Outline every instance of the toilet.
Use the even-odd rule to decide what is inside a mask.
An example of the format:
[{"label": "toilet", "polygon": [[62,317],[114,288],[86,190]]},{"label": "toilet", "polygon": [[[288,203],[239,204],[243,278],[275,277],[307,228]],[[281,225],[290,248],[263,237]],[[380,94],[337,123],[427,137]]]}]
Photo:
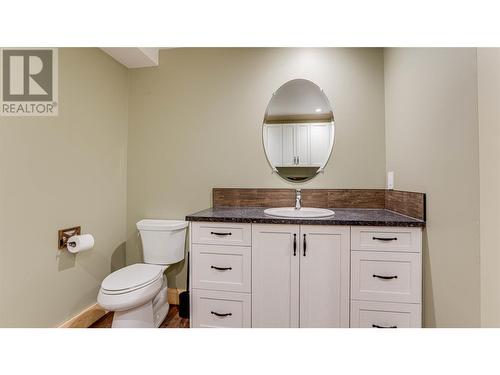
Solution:
[{"label": "toilet", "polygon": [[112,328],[152,328],[159,327],[167,315],[169,308],[167,296],[167,281],[164,271],[171,265],[184,260],[184,254],[187,222],[176,220],[156,220],[147,219],[139,221],[136,225],[142,242],[144,263],[139,263],[128,266],[113,272],[103,280],[97,299],[98,303],[103,309],[114,312]]}]

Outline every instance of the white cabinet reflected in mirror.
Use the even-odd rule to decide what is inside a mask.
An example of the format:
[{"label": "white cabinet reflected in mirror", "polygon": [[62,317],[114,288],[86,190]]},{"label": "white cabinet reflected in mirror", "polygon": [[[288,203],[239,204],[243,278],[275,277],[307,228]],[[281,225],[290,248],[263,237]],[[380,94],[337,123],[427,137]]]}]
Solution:
[{"label": "white cabinet reflected in mirror", "polygon": [[334,122],[332,109],[326,96],[320,88],[312,82],[304,79],[296,79],[287,82],[275,92],[267,108],[263,125],[263,139],[266,156],[272,168],[285,180],[295,182],[302,182],[311,179],[325,167],[330,157],[333,148],[334,138]]}]

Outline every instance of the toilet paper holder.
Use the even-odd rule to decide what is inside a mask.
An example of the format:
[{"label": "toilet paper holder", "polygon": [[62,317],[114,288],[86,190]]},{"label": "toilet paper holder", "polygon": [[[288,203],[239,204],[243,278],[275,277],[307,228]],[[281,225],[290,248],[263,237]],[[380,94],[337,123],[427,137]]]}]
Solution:
[{"label": "toilet paper holder", "polygon": [[58,231],[58,249],[64,249],[66,248],[68,239],[73,236],[77,235],[81,235],[81,228],[82,227],[78,226],[77,227],[73,227],[65,229],[62,229]]}]

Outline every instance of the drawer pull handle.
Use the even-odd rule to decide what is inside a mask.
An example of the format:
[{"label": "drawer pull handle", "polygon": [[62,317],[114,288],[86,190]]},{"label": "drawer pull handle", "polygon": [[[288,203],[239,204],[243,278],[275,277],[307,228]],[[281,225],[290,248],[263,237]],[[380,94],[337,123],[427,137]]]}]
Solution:
[{"label": "drawer pull handle", "polygon": [[386,241],[393,241],[397,240],[397,237],[391,238],[376,237],[372,237],[373,240]]},{"label": "drawer pull handle", "polygon": [[306,254],[306,250],[307,246],[306,239],[306,234],[304,234],[303,237],[303,255],[305,258]]},{"label": "drawer pull handle", "polygon": [[219,317],[223,317],[232,316],[232,313],[219,313],[212,311],[211,310],[211,314]]},{"label": "drawer pull handle", "polygon": [[372,324],[372,328],[397,328],[397,326],[382,326],[374,324]]},{"label": "drawer pull handle", "polygon": [[296,256],[296,251],[297,245],[296,238],[296,234],[293,234],[294,237],[293,242],[293,256]]},{"label": "drawer pull handle", "polygon": [[232,233],[230,232],[211,232],[212,235],[225,236],[232,235]]},{"label": "drawer pull handle", "polygon": [[232,270],[232,267],[221,267],[213,266],[212,264],[211,268],[217,270],[221,271]]},{"label": "drawer pull handle", "polygon": [[385,276],[373,274],[373,277],[376,278],[385,279],[383,280],[397,279],[398,277],[397,275],[391,276]]}]

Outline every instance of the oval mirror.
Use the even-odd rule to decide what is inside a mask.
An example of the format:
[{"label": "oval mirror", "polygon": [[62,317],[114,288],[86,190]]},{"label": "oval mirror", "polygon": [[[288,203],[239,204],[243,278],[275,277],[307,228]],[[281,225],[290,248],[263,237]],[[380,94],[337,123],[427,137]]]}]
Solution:
[{"label": "oval mirror", "polygon": [[328,99],[321,89],[311,81],[303,79],[295,79],[285,83],[274,93],[267,107],[263,124],[263,140],[266,156],[272,168],[285,180],[293,182],[303,182],[311,179],[324,169],[330,157],[333,148],[334,138],[334,119],[332,110]]}]

